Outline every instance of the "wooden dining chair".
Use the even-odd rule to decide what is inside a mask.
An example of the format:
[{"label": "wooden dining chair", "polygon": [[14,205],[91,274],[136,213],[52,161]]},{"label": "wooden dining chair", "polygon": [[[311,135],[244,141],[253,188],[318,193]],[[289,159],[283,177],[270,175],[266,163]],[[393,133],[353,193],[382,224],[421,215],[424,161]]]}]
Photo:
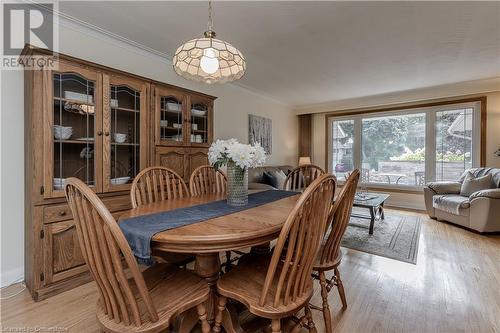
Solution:
[{"label": "wooden dining chair", "polygon": [[228,298],[234,299],[245,305],[252,314],[272,320],[271,328],[273,333],[281,332],[281,319],[297,313],[301,309],[305,309],[305,315],[292,332],[296,332],[303,326],[315,332],[314,324],[309,308],[309,301],[313,293],[312,267],[319,250],[324,233],[335,190],[336,180],[333,175],[323,175],[313,182],[300,197],[283,226],[272,254],[254,257],[240,264],[219,279],[217,285],[219,295],[218,309],[215,319],[214,332],[220,332],[222,316]]},{"label": "wooden dining chair", "polygon": [[209,287],[202,279],[188,272],[166,264],[158,264],[141,273],[127,241],[115,220],[99,198],[90,188],[77,178],[66,178],[65,193],[76,225],[77,235],[84,259],[98,287],[99,297],[96,312],[101,328],[107,332],[157,332],[165,330],[169,327],[174,317],[196,306],[203,333],[211,332],[207,319],[206,310],[203,304],[209,297]]},{"label": "wooden dining chair", "polygon": [[287,177],[284,184],[284,189],[292,191],[302,191],[306,188],[315,180],[326,173],[321,167],[311,164],[296,167],[290,172]]},{"label": "wooden dining chair", "polygon": [[[312,309],[322,310],[325,323],[326,333],[332,333],[332,328],[331,317],[328,300],[328,294],[333,287],[337,287],[344,308],[347,307],[345,292],[338,268],[341,262],[342,254],[340,247],[341,241],[350,219],[355,194],[360,175],[360,171],[357,169],[351,172],[335,201],[330,214],[328,222],[328,228],[324,241],[314,264],[313,270],[318,273],[313,274],[313,277],[319,281],[321,287],[322,307],[311,306]],[[325,272],[333,270],[333,274],[332,278],[327,280]]]},{"label": "wooden dining chair", "polygon": [[189,188],[191,196],[199,196],[205,194],[222,194],[227,193],[227,178],[225,174],[219,170],[215,170],[215,168],[209,165],[204,165],[195,169],[191,175],[189,183]]},{"label": "wooden dining chair", "polygon": [[142,170],[135,178],[132,184],[131,191],[131,197],[132,207],[135,208],[142,205],[156,202],[166,200],[188,197],[189,193],[186,185],[183,179],[174,171],[168,168],[159,166],[154,166]]},{"label": "wooden dining chair", "polygon": [[[189,197],[189,192],[183,179],[174,171],[168,168],[159,166],[154,166],[142,170],[135,178],[131,187],[131,198],[132,208],[136,208],[143,205],[166,200],[181,199],[179,198]],[[152,254],[155,260],[166,263],[175,264],[179,266],[184,266],[194,260],[194,256],[188,254],[176,253],[161,251],[161,252],[153,250]]]}]

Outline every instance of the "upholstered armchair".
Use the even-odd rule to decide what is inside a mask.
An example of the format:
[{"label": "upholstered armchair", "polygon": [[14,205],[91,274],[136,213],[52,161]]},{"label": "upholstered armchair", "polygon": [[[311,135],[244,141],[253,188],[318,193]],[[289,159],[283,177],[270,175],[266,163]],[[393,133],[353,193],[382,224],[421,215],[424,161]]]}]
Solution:
[{"label": "upholstered armchair", "polygon": [[[474,169],[466,170],[458,180],[453,182],[436,182],[428,183],[424,190],[425,203],[427,212],[430,217],[436,219],[451,222],[479,232],[491,232],[500,231],[500,169],[490,168],[476,168]],[[461,196],[461,190],[462,184],[468,172],[470,172],[476,177],[481,177],[491,173],[492,177],[492,182],[491,187],[476,191],[469,196]]]}]

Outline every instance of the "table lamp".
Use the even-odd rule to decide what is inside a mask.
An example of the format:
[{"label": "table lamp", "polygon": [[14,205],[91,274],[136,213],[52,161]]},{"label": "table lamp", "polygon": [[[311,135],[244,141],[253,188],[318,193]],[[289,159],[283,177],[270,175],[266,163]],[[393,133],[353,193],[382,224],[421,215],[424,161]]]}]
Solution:
[{"label": "table lamp", "polygon": [[311,157],[299,157],[299,166],[305,165],[309,165],[312,164],[311,159]]}]

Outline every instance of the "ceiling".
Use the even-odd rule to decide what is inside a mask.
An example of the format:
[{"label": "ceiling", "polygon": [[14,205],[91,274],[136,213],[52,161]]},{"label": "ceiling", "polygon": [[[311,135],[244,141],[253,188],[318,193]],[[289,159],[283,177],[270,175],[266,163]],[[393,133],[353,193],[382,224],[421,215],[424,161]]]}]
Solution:
[{"label": "ceiling", "polygon": [[[403,91],[452,83],[500,76],[500,2],[298,2],[268,1],[250,2],[214,2],[214,24],[218,37],[231,43],[241,50],[247,59],[247,72],[238,84],[260,92],[284,103],[296,107],[345,99]],[[207,26],[207,2],[182,2],[144,1],[122,2],[107,1],[91,2],[60,2],[59,11],[171,56],[182,42],[201,35]]]}]

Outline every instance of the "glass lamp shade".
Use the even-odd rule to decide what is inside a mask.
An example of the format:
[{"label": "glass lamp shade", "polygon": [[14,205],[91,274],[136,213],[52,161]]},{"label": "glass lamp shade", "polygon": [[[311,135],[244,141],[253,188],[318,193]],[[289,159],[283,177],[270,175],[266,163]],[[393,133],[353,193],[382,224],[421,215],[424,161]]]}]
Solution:
[{"label": "glass lamp shade", "polygon": [[224,83],[240,79],[244,75],[246,68],[245,60],[241,52],[229,43],[213,38],[197,38],[189,41],[180,46],[175,53],[173,60],[173,68],[177,74],[187,79],[210,84],[215,83]]}]

